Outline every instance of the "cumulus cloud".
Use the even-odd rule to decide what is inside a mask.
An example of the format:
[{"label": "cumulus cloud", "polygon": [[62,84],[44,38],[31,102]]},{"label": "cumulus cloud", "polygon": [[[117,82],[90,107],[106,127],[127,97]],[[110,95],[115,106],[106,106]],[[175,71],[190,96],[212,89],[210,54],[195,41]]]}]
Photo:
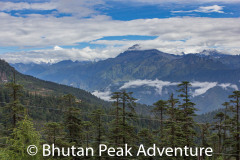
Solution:
[{"label": "cumulus cloud", "polygon": [[[136,41],[118,40],[113,41],[107,40],[100,40],[92,42],[96,44],[115,45],[127,45],[140,44],[143,49],[149,49],[156,48],[160,50],[165,52],[177,54],[182,52],[189,53],[195,53],[200,52],[204,49],[215,48],[218,50],[227,54],[240,54],[239,46],[237,44],[239,40],[239,37],[237,37],[240,31],[232,25],[240,26],[240,23],[236,22],[232,22],[238,19],[230,19],[224,18],[220,19],[208,18],[193,18],[186,17],[182,18],[157,19],[141,20],[135,20],[136,25],[139,21],[139,28],[135,32],[142,27],[144,28],[144,24],[147,28],[140,33],[137,34],[145,33],[147,35],[159,36],[158,38],[151,40],[140,40]],[[226,23],[228,22],[231,29],[227,29]],[[232,34],[233,30],[235,29],[236,35]],[[146,33],[146,32],[151,31],[151,33]],[[162,27],[156,27],[160,25]],[[149,27],[152,30],[148,30]]]},{"label": "cumulus cloud", "polygon": [[[30,14],[25,17],[16,17],[4,12],[0,12],[1,29],[0,30],[0,47],[19,47],[20,50],[27,47],[32,48],[51,46],[74,46],[82,42],[107,45],[107,47],[99,50],[90,48],[91,52],[81,51],[88,54],[84,57],[93,57],[88,59],[94,59],[114,57],[117,51],[122,51],[122,48],[127,48],[135,44],[140,44],[142,49],[150,49],[155,48],[165,52],[176,54],[183,52],[188,53],[194,53],[202,51],[204,49],[215,48],[220,51],[229,54],[240,54],[240,40],[239,33],[240,23],[239,18],[196,18],[185,17],[158,19],[139,19],[127,21],[113,20],[109,16],[103,15],[96,10],[95,6],[103,5],[107,1],[101,0],[71,0],[67,1],[63,0],[52,0],[42,3],[38,2],[34,3],[22,2],[17,3],[9,2],[0,2],[0,11],[20,10],[28,9],[43,10],[47,10],[56,9],[58,13],[69,13],[73,16],[57,17],[52,14],[48,15]],[[58,55],[49,50],[35,51],[30,52],[8,53],[1,56],[10,59],[32,59],[38,52],[40,61],[48,61],[52,56],[44,53],[50,53]],[[110,40],[98,40],[107,36],[127,36],[125,35],[156,36],[158,38],[151,40],[120,40],[116,41]],[[221,12],[221,6],[216,5],[197,9],[200,11],[216,11]],[[133,1],[147,3],[162,3],[166,0],[131,0]],[[78,55],[74,49],[66,50],[66,55]],[[112,55],[101,54],[103,53],[112,54]],[[66,58],[71,60],[72,56]],[[232,3],[238,1],[231,0]],[[62,54],[58,54],[62,58]],[[176,3],[176,0],[171,1]]]},{"label": "cumulus cloud", "polygon": [[118,55],[122,50],[121,48],[116,49],[116,48],[111,47],[99,49],[100,48],[94,49],[92,49],[88,47],[86,47],[82,49],[70,48],[72,49],[65,49],[58,46],[55,46],[53,49],[43,50],[26,51],[22,52],[12,53],[6,53],[2,55],[0,53],[0,58],[4,59],[9,62],[12,63],[28,63],[32,62],[37,63],[56,63],[60,61],[66,60],[79,61],[96,61],[100,60],[114,57]]},{"label": "cumulus cloud", "polygon": [[95,6],[100,5],[102,5],[106,3],[102,0],[68,0],[52,0],[52,2],[56,5],[56,9],[61,13],[70,13],[74,15],[74,16],[81,17],[85,17],[90,15],[94,15],[98,13],[95,9]]},{"label": "cumulus cloud", "polygon": [[224,13],[223,8],[223,6],[215,5],[211,6],[202,6],[197,9],[193,10],[185,11],[172,11],[172,13],[189,13],[194,12],[209,13],[215,12],[218,13]]},{"label": "cumulus cloud", "polygon": [[[155,80],[148,80],[144,79],[146,80],[134,80],[127,82],[122,86],[121,85],[120,89],[135,88],[143,86],[148,86],[156,88],[156,92],[161,95],[162,93],[163,87],[174,86],[176,86],[181,83],[180,82],[176,82],[162,81],[157,79]],[[238,89],[237,85],[232,84],[228,83],[220,83],[220,84],[216,82],[202,82],[194,81],[192,82],[191,83],[191,94],[193,97],[198,96],[204,94],[210,89],[218,86],[224,89],[228,89],[229,88],[234,90],[238,90]]]},{"label": "cumulus cloud", "polygon": [[[7,46],[32,47],[74,45],[80,42],[87,42],[112,46],[120,45],[129,46],[138,43],[144,48],[156,48],[163,51],[173,53],[179,53],[183,52],[190,53],[202,51],[202,50],[214,47],[222,52],[229,52],[233,54],[239,54],[240,39],[239,35],[240,22],[239,18],[194,18],[186,17],[182,18],[154,19],[140,19],[128,21],[120,21],[108,19],[107,17],[99,16],[88,19],[77,19],[73,17],[66,17],[58,18],[51,16],[47,17],[43,16],[32,16],[24,18],[20,17],[14,17],[5,13],[0,13],[1,26],[0,33],[0,46],[9,47]],[[123,36],[128,35],[158,36],[155,40],[130,41],[127,40],[117,41],[97,40],[106,36]]]},{"label": "cumulus cloud", "polygon": [[51,10],[56,9],[55,5],[51,3],[47,2],[41,3],[33,3],[21,2],[17,3],[9,2],[0,2],[0,11],[4,11],[21,10]]},{"label": "cumulus cloud", "polygon": [[56,10],[56,12],[61,13],[68,13],[74,15],[72,16],[83,17],[90,16],[98,13],[95,9],[94,7],[98,5],[102,5],[106,3],[102,0],[67,0],[69,1],[63,0],[51,0],[48,2],[34,2],[36,3],[28,2],[0,2],[0,11],[4,11],[9,12],[9,11],[30,10]]}]

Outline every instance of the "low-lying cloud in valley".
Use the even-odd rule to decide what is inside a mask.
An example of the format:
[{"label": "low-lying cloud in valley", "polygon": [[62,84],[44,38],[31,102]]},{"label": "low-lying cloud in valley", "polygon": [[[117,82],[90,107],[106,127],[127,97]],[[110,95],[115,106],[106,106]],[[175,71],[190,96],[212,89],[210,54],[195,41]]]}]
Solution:
[{"label": "low-lying cloud in valley", "polygon": [[92,92],[92,94],[99,98],[100,98],[106,101],[111,101],[111,95],[112,93],[108,87],[105,91],[100,91],[94,90],[96,91]]},{"label": "low-lying cloud in valley", "polygon": [[[174,82],[158,80],[159,79],[153,80],[146,80],[148,79],[143,80],[137,79],[139,80],[134,80],[124,83],[120,88],[119,86],[119,90],[121,90],[133,88],[137,88],[146,86],[154,88],[157,94],[158,94],[161,96],[163,93],[163,89],[164,87],[167,91],[168,90],[167,87],[173,86],[178,87],[176,86],[182,82]],[[193,98],[194,97],[199,96],[205,94],[208,90],[213,88],[216,87],[220,87],[225,90],[230,89],[234,90],[238,90],[238,86],[234,84],[228,83],[209,82],[205,82],[193,81],[191,84],[190,92]],[[110,88],[108,88],[104,91],[94,91],[92,94],[104,100],[105,100],[109,101],[111,96],[111,92]],[[146,92],[146,89],[143,90]]]},{"label": "low-lying cloud in valley", "polygon": [[157,79],[155,80],[136,80],[130,81],[126,83],[121,87],[119,88],[120,90],[123,89],[131,88],[135,88],[139,87],[144,86],[154,87],[157,93],[161,95],[162,93],[162,91],[163,87],[172,86],[174,86],[178,84],[179,83],[174,82],[162,81]]}]

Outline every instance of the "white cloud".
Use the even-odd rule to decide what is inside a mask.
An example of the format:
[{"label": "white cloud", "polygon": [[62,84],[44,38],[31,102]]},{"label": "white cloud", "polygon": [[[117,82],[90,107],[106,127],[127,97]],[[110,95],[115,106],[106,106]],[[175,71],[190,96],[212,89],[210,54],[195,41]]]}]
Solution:
[{"label": "white cloud", "polygon": [[[94,52],[84,52],[91,60],[96,59],[102,59],[116,56],[119,53],[125,49],[137,43],[141,45],[142,49],[150,49],[155,48],[165,52],[177,54],[182,52],[189,53],[196,53],[206,49],[214,47],[223,53],[236,54],[240,54],[240,37],[238,36],[240,32],[240,23],[239,18],[220,18],[216,19],[212,18],[186,18],[152,19],[143,19],[128,21],[117,21],[106,19],[103,17],[95,17],[91,19],[85,19],[77,20],[72,17],[67,17],[61,18],[37,16],[24,18],[14,17],[4,13],[0,13],[1,26],[0,33],[0,46],[16,46],[23,47],[32,46],[36,47],[51,46],[74,45],[79,42],[89,42],[95,44],[101,44],[109,46],[101,49],[90,49]],[[35,57],[41,57],[43,62],[53,58],[56,59],[60,59],[64,55],[53,53],[48,50],[44,50],[40,51],[25,52],[13,53],[7,53],[0,56],[8,60],[14,61],[18,60],[29,61],[37,54],[40,54]],[[115,41],[101,40],[93,41],[106,36],[122,36],[124,35],[141,35],[158,36],[158,38],[151,40],[132,41],[128,40],[122,40]],[[78,50],[74,49],[66,50],[66,59],[72,59],[72,58]],[[114,47],[117,45],[121,45],[123,47]],[[77,60],[82,60],[81,55]],[[54,54],[58,57],[53,57]],[[101,52],[98,54],[95,52]]]},{"label": "white cloud", "polygon": [[15,11],[24,10],[56,10],[57,13],[68,13],[74,15],[72,16],[80,17],[84,17],[94,15],[98,13],[94,8],[95,6],[104,4],[106,3],[102,0],[56,0],[51,0],[48,2],[40,2],[36,3],[28,2],[20,2],[16,3],[12,2],[0,2],[0,11],[7,11],[7,12],[15,10]]},{"label": "white cloud", "polygon": [[120,89],[133,88],[135,88],[143,86],[148,86],[156,88],[156,92],[161,95],[162,93],[163,86],[164,87],[169,86],[173,86],[179,84],[175,82],[162,81],[157,79],[155,80],[148,80],[144,79],[146,80],[133,80],[126,83],[122,86],[121,85]]},{"label": "white cloud", "polygon": [[[138,88],[138,87],[147,86],[155,88],[156,93],[160,95],[162,95],[163,89],[163,87],[175,86],[176,87],[181,82],[176,82],[162,81],[157,79],[155,80],[146,80],[148,79],[143,80],[137,79],[139,80],[134,80],[127,82],[120,87],[119,89]],[[192,82],[191,83],[190,94],[194,97],[199,96],[205,94],[208,90],[213,88],[216,87],[220,87],[226,90],[229,89],[238,90],[238,89],[237,85],[229,83],[225,83],[209,82],[204,82],[194,81]],[[111,92],[110,88],[106,88],[105,91],[99,91],[95,90],[92,94],[102,99],[107,101],[111,101],[111,96],[112,92]],[[143,94],[152,94],[152,92],[148,90],[143,90],[145,91],[139,91]],[[168,93],[167,90],[166,88],[166,93]]]},{"label": "white cloud", "polygon": [[189,13],[194,12],[209,13],[215,12],[218,13],[224,13],[223,8],[223,6],[215,5],[211,6],[203,6],[198,8],[198,9],[186,11],[172,11],[172,13]]},{"label": "white cloud", "polygon": [[[128,21],[120,21],[108,19],[108,17],[103,16],[99,16],[88,19],[79,19],[72,17],[66,17],[58,18],[51,16],[32,16],[24,18],[11,16],[5,13],[0,13],[1,26],[0,33],[0,38],[1,46],[17,46],[21,47],[28,46],[37,46],[74,45],[79,42],[89,42],[107,36],[141,35],[158,36],[158,38],[154,40],[143,41],[150,43],[155,42],[153,45],[160,42],[159,45],[174,48],[171,46],[177,47],[181,46],[184,48],[189,46],[194,47],[209,47],[213,46],[232,47],[238,47],[240,42],[239,33],[240,23],[239,18],[192,18],[186,17],[182,18],[154,19],[140,19]],[[113,41],[111,43],[119,44],[119,42],[126,44],[130,41]],[[105,43],[109,41],[100,41],[99,42]],[[185,42],[179,40],[186,40]]]},{"label": "white cloud", "polygon": [[21,2],[17,3],[9,2],[0,2],[0,11],[4,11],[21,10],[51,10],[56,9],[55,5],[52,3],[47,2],[41,3],[33,3]]},{"label": "white cloud", "polygon": [[62,50],[64,49],[58,46],[55,46],[53,50],[56,51]]},{"label": "white cloud", "polygon": [[192,95],[193,97],[201,95],[205,93],[210,89],[215,87],[218,86],[224,89],[225,90],[229,89],[238,90],[238,89],[237,85],[229,83],[220,83],[220,84],[216,82],[200,82],[194,81],[196,82],[191,82],[193,88],[197,88],[199,89],[195,89],[192,93]]},{"label": "white cloud", "polygon": [[75,16],[79,17],[83,17],[91,15],[94,15],[98,13],[94,8],[94,7],[98,5],[102,5],[106,3],[102,0],[66,0],[52,0],[52,2],[56,5],[56,9],[61,13],[70,13],[74,15]]},{"label": "white cloud", "polygon": [[228,83],[224,83],[217,85],[221,87],[226,90],[228,89],[226,88],[231,88],[235,90],[238,90],[238,86],[234,84]]},{"label": "white cloud", "polygon": [[191,84],[193,88],[198,88],[196,89],[192,92],[192,95],[193,97],[201,95],[205,93],[210,89],[216,87],[218,83],[216,82],[195,82],[197,81],[191,83]]},{"label": "white cloud", "polygon": [[[4,7],[0,7],[0,10],[12,10],[17,9],[19,10],[29,8],[46,10],[56,8],[59,13],[69,13],[74,15],[71,17],[56,17],[53,15],[46,15],[32,14],[25,17],[16,17],[6,13],[0,12],[0,19],[1,23],[0,34],[0,47],[19,47],[19,49],[28,47],[32,48],[36,47],[57,46],[74,46],[81,42],[100,44],[107,45],[105,49],[90,49],[94,51],[87,53],[86,57],[90,57],[99,59],[114,57],[117,51],[122,51],[123,48],[127,48],[137,43],[144,49],[156,48],[165,52],[177,54],[182,52],[189,53],[199,52],[204,49],[215,48],[222,52],[232,54],[240,54],[240,39],[239,35],[240,31],[240,18],[195,18],[185,17],[181,18],[149,19],[139,19],[128,21],[113,20],[108,16],[102,15],[95,10],[96,6],[104,4],[104,0],[83,0],[79,1],[73,0],[69,1],[61,0],[51,0],[53,1],[41,3],[28,3],[24,2],[20,3],[2,2]],[[132,41],[128,40],[110,41],[98,39],[108,36],[124,36],[126,35],[158,36],[158,38],[151,40]],[[1,56],[6,59],[19,59],[24,60],[29,58],[30,52],[22,52],[18,53],[7,53]],[[33,57],[37,52],[42,61],[48,61],[52,56],[45,53],[53,53],[47,50],[41,51],[32,51]],[[151,1],[137,0],[140,2],[159,3],[164,1],[159,1],[149,0]],[[70,51],[74,54],[76,50],[65,50],[68,56]],[[102,52],[107,53],[107,56],[98,57]],[[215,9],[203,8],[201,10],[213,10]],[[70,60],[73,57],[65,57]],[[122,47],[115,47],[120,44]],[[81,18],[86,16],[91,18]],[[95,52],[101,52],[97,55]]]},{"label": "white cloud", "polygon": [[88,47],[86,47],[82,49],[70,48],[72,49],[65,49],[58,46],[56,46],[52,49],[44,50],[38,50],[21,52],[13,53],[6,53],[2,55],[0,53],[0,58],[4,59],[8,62],[13,63],[20,63],[20,62],[24,63],[28,63],[32,62],[37,63],[56,63],[60,61],[66,60],[79,61],[96,61],[100,60],[114,57],[118,55],[122,50],[121,48],[115,49],[117,48],[109,47],[101,49],[92,49]]},{"label": "white cloud", "polygon": [[211,13],[211,12],[224,13],[223,8],[223,6],[215,5],[212,6],[200,7],[198,7],[200,8],[194,11],[196,12]]},{"label": "white cloud", "polygon": [[[148,80],[144,79],[146,80],[134,80],[127,82],[122,86],[121,85],[120,89],[135,88],[143,86],[148,86],[156,88],[156,92],[161,95],[163,87],[174,86],[176,86],[181,83],[180,82],[176,82],[162,81],[157,79],[155,80]],[[193,97],[201,95],[206,93],[209,89],[219,86],[226,90],[228,88],[235,90],[239,90],[238,89],[237,85],[232,84],[228,83],[222,83],[220,84],[216,82],[202,82],[195,81],[191,82],[191,94]]]},{"label": "white cloud", "polygon": [[106,91],[100,92],[102,91],[97,91],[97,90],[92,93],[94,95],[97,97],[102,99],[106,101],[112,101],[111,98],[111,96],[112,92],[108,89],[104,90]]}]

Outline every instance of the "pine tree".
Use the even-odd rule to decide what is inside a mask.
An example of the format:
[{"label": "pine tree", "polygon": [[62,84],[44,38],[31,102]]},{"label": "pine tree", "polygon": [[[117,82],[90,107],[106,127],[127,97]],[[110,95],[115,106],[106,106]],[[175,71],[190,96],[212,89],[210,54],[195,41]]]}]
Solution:
[{"label": "pine tree", "polygon": [[[208,123],[204,123],[206,124],[200,124],[201,134],[200,132],[201,136],[200,134],[201,142],[201,146],[205,148],[210,147],[209,141],[210,133],[210,129],[211,125]],[[206,157],[206,156],[204,153],[202,157],[203,157],[204,160]]]},{"label": "pine tree", "polygon": [[221,153],[222,151],[223,146],[222,145],[223,141],[222,136],[223,138],[223,132],[222,134],[223,130],[224,114],[223,112],[220,112],[216,114],[214,118],[215,119],[217,119],[216,126],[215,124],[214,130],[217,130],[218,140],[218,153]]},{"label": "pine tree", "polygon": [[2,117],[4,117],[5,113],[4,107],[6,102],[5,99],[5,94],[4,94],[2,85],[0,85],[0,119],[1,117],[0,122],[0,136],[1,138],[4,134],[4,129],[5,127],[3,126],[6,126],[6,121],[4,124],[3,121]]},{"label": "pine tree", "polygon": [[[209,137],[208,140],[208,141],[210,145],[213,150],[213,151],[217,151],[219,147],[218,148],[218,143],[215,142],[218,142],[218,138],[219,138],[216,132],[212,132]],[[220,155],[214,154],[213,154],[212,158],[213,160],[218,159],[216,158]]]},{"label": "pine tree", "polygon": [[160,115],[160,129],[161,137],[160,135],[161,139],[162,139],[164,135],[163,130],[163,126],[164,128],[163,123],[163,114],[167,109],[168,105],[166,104],[169,102],[162,100],[160,100],[155,103],[154,104],[155,108],[153,109],[153,113],[154,113],[159,117]]},{"label": "pine tree", "polygon": [[[110,122],[110,126],[109,131],[110,131],[109,138],[110,142],[114,144],[115,147],[124,146],[122,145],[127,144],[132,147],[137,144],[135,143],[137,139],[136,134],[135,127],[133,124],[135,120],[136,116],[135,110],[134,108],[136,104],[136,102],[135,104],[136,99],[132,97],[132,92],[120,91],[122,92],[117,92],[113,93],[112,99],[116,101],[112,104],[115,106],[114,113],[114,119]],[[121,107],[117,107],[120,106],[121,104]]]},{"label": "pine tree", "polygon": [[[224,130],[223,133],[223,153],[226,153],[227,152],[227,148],[229,145],[229,140],[227,132],[229,129],[229,124],[230,126],[229,120],[230,122],[230,116],[229,118],[228,112],[230,108],[230,104],[229,102],[225,102],[222,104],[225,108],[224,109],[224,120],[223,125],[224,123],[223,130]],[[224,160],[226,159],[226,157],[224,154]]]},{"label": "pine tree", "polygon": [[37,154],[34,156],[32,156],[28,155],[27,151],[27,147],[30,145],[34,145],[38,147],[39,151],[40,149],[40,135],[35,129],[32,122],[28,117],[26,114],[25,118],[17,123],[16,128],[13,129],[12,138],[9,139],[7,143],[8,147],[4,150],[4,155],[3,160],[38,160],[42,159],[41,157],[41,153]]},{"label": "pine tree", "polygon": [[116,146],[119,146],[119,141],[123,136],[120,131],[120,126],[121,128],[120,124],[122,124],[122,120],[120,118],[121,111],[122,111],[120,107],[118,106],[121,104],[120,101],[121,96],[121,92],[115,92],[111,94],[113,95],[112,96],[111,99],[114,100],[113,105],[115,107],[114,111],[115,109],[115,118],[112,123],[114,124],[112,124],[113,126],[111,132],[113,133],[112,135],[112,139],[114,139],[114,144],[115,142]]},{"label": "pine tree", "polygon": [[181,143],[181,136],[182,134],[181,127],[177,121],[179,114],[180,111],[178,107],[177,106],[179,103],[178,99],[175,99],[173,94],[171,94],[169,99],[168,102],[167,100],[168,104],[166,112],[166,115],[168,118],[166,122],[165,123],[165,128],[166,134],[164,139],[165,143],[164,146],[169,146],[173,147],[178,146],[179,143]]},{"label": "pine tree", "polygon": [[90,142],[91,142],[93,137],[92,134],[94,133],[92,129],[93,125],[90,121],[84,121],[82,122],[83,136],[83,140],[85,143],[86,147],[89,147]]},{"label": "pine tree", "polygon": [[[140,144],[144,144],[145,149],[146,148],[154,146],[152,145],[155,144],[155,140],[150,130],[146,128],[144,128],[140,130],[137,137],[138,137],[138,143]],[[138,159],[147,160],[151,160],[155,158],[151,157],[147,157],[143,156],[144,157],[139,156],[141,157],[138,157]]]},{"label": "pine tree", "polygon": [[[94,143],[92,144],[94,144],[94,148],[95,148],[97,154],[99,152],[99,148],[98,146],[103,143],[103,142],[106,138],[105,137],[105,129],[103,124],[104,124],[102,116],[104,114],[103,110],[99,109],[94,111],[93,110],[91,117],[90,116],[93,130],[91,131],[93,131],[93,135],[92,139]],[[97,157],[99,160],[102,159],[100,156]]]},{"label": "pine tree", "polygon": [[12,125],[13,128],[15,128],[18,121],[22,119],[23,117],[24,112],[24,108],[22,104],[20,102],[20,98],[22,95],[22,91],[23,87],[21,85],[17,84],[16,83],[14,79],[14,82],[8,83],[5,85],[11,92],[10,96],[12,99],[10,103],[8,105],[7,103],[6,109],[8,113],[8,116],[6,117],[6,121],[10,121]]},{"label": "pine tree", "polygon": [[5,106],[6,100],[5,99],[5,95],[3,90],[3,86],[1,85],[0,85],[0,107],[1,107]]},{"label": "pine tree", "polygon": [[[120,102],[121,100],[122,106],[122,121],[123,131],[122,129],[123,137],[123,144],[126,144],[126,139],[130,140],[134,138],[134,130],[132,125],[127,124],[126,119],[127,118],[129,119],[134,118],[135,114],[135,112],[134,108],[136,105],[135,100],[136,102],[136,99],[132,97],[133,92],[126,92],[124,89],[121,93]],[[129,111],[125,110],[128,109]]]},{"label": "pine tree", "polygon": [[240,126],[239,119],[240,99],[240,91],[234,91],[232,95],[229,96],[230,100],[231,99],[230,101],[232,104],[233,105],[231,109],[234,114],[233,118],[232,119],[232,124],[233,124],[230,130],[231,133],[233,137],[232,148],[233,146],[233,151],[235,154],[235,156],[236,160],[239,160],[240,158]]},{"label": "pine tree", "polygon": [[64,128],[62,124],[55,122],[49,122],[45,124],[43,129],[43,133],[44,137],[46,140],[48,144],[53,144],[57,146],[61,146],[62,144],[62,140],[64,137]]},{"label": "pine tree", "polygon": [[195,125],[195,123],[193,119],[193,116],[195,116],[195,104],[192,102],[190,100],[189,87],[190,89],[191,85],[188,81],[183,81],[182,83],[177,86],[180,88],[178,91],[180,93],[179,97],[182,98],[182,102],[179,106],[182,112],[180,112],[179,121],[183,123],[181,123],[183,131],[183,141],[186,141],[182,143],[185,146],[193,146],[194,144],[194,135],[196,135],[196,133],[194,129]]},{"label": "pine tree", "polygon": [[69,94],[68,94],[63,97],[63,98],[66,109],[67,108],[65,112],[65,123],[64,121],[65,127],[67,132],[66,137],[69,141],[70,143],[73,142],[79,145],[81,145],[82,137],[82,121],[80,118],[80,110],[76,107],[77,101],[76,103],[76,99],[73,95]]}]

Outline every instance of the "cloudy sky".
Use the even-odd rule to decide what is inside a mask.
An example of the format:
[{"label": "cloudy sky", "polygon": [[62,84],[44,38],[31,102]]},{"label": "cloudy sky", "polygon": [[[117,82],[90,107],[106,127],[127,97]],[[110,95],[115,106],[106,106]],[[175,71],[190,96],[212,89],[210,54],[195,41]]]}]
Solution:
[{"label": "cloudy sky", "polygon": [[104,59],[114,57],[134,44],[140,44],[142,49],[150,49],[155,48],[168,53],[179,54],[182,52],[189,53],[194,53],[199,52],[205,49],[215,49],[228,54],[240,54],[240,0],[139,0],[0,0],[0,58],[3,58],[10,62],[22,62],[26,63],[33,62],[39,63],[44,62],[49,62],[53,63],[67,59],[84,61]]}]

